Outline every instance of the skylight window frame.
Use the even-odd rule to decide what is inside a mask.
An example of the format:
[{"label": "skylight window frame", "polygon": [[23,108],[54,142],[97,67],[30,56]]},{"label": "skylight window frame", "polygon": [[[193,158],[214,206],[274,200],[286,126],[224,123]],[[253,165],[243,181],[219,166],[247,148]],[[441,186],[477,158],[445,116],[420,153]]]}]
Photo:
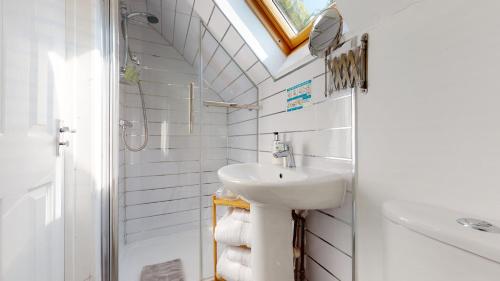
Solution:
[{"label": "skylight window frame", "polygon": [[[247,4],[259,19],[268,31],[282,51],[287,55],[288,55],[307,41],[314,21],[313,18],[304,29],[296,34],[290,23],[287,19],[287,16],[281,10],[273,0],[246,0]],[[335,3],[331,4],[335,6]]]}]

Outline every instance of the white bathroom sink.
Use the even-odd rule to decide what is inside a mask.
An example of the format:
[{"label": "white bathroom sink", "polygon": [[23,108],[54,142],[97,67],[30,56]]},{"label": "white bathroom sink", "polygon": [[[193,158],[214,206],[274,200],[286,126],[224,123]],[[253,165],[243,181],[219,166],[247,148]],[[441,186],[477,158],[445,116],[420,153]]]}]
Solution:
[{"label": "white bathroom sink", "polygon": [[251,234],[252,246],[251,254],[252,274],[252,281],[267,281],[271,280],[288,281],[294,281],[293,268],[292,235],[292,223],[291,209],[320,209],[340,207],[343,201],[346,190],[346,181],[344,175],[337,173],[318,169],[304,168],[283,168],[278,166],[253,163],[228,165],[218,170],[218,175],[225,188],[241,196],[250,201]]},{"label": "white bathroom sink", "polygon": [[265,204],[272,204],[285,206],[291,209],[322,209],[339,207],[343,200],[346,189],[346,185],[345,176],[338,173],[318,169],[306,168],[283,168],[278,166],[253,163],[246,163],[244,164],[236,164],[223,167],[218,172],[219,177],[225,188],[253,202]]}]

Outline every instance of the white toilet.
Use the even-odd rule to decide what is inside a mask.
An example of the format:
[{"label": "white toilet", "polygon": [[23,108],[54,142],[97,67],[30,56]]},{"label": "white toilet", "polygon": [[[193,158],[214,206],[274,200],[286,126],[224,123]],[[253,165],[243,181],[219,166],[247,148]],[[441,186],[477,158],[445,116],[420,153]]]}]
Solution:
[{"label": "white toilet", "polygon": [[[493,232],[486,232],[463,226],[456,219],[472,217],[461,213],[427,205],[401,201],[386,202],[383,207],[384,221],[385,250],[384,257],[384,281],[500,281],[500,236],[499,229],[494,227],[488,228]],[[499,226],[498,222],[494,222],[495,226]]]}]

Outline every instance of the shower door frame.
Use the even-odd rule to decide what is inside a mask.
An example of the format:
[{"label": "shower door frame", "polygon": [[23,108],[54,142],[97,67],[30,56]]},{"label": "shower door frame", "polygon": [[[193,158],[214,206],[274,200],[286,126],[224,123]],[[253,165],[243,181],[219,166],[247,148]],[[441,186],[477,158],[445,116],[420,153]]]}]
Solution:
[{"label": "shower door frame", "polygon": [[[101,281],[119,281],[119,204],[118,200],[119,196],[118,184],[119,172],[119,153],[120,138],[119,117],[119,89],[120,75],[119,71],[120,67],[119,51],[120,33],[120,0],[102,0],[101,4],[103,13],[102,15],[103,21],[102,34],[103,44],[102,48],[104,68],[104,80],[107,88],[105,92],[108,94],[103,99],[103,105],[102,109],[104,118],[103,123],[102,157],[103,177],[102,181],[103,185],[101,192],[101,242]],[[198,77],[200,101],[200,107],[203,94],[203,80],[202,57],[200,57],[200,67]],[[202,210],[200,205],[200,251],[202,251],[201,230],[201,222]],[[200,254],[200,279],[202,272],[202,263]],[[201,49],[201,36],[199,36],[199,43]],[[200,172],[201,170],[201,157],[200,159]],[[202,25],[200,21],[200,30]]]},{"label": "shower door frame", "polygon": [[119,109],[118,105],[119,97],[119,0],[102,0],[103,10],[102,16],[103,20],[102,33],[103,42],[102,49],[104,67],[103,71],[107,95],[103,99],[103,104],[102,108],[104,120],[102,120],[103,127],[102,154],[103,173],[101,196],[101,271],[101,281],[118,281],[118,260],[119,256],[118,247],[119,240],[118,193],[118,181],[119,159],[118,155],[119,141]]}]

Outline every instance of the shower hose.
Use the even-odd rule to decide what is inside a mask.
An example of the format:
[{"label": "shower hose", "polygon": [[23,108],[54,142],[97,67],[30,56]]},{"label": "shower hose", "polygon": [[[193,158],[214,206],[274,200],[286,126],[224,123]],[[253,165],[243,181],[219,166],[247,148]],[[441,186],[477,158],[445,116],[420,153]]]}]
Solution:
[{"label": "shower hose", "polygon": [[125,124],[122,125],[122,136],[124,144],[128,150],[135,152],[137,152],[143,150],[146,146],[148,142],[148,134],[149,136],[148,127],[148,121],[146,111],[144,96],[141,83],[140,81],[137,81],[140,97],[141,102],[143,119],[144,137],[143,143],[138,147],[133,147],[127,142],[126,133],[127,128],[130,127]]}]

